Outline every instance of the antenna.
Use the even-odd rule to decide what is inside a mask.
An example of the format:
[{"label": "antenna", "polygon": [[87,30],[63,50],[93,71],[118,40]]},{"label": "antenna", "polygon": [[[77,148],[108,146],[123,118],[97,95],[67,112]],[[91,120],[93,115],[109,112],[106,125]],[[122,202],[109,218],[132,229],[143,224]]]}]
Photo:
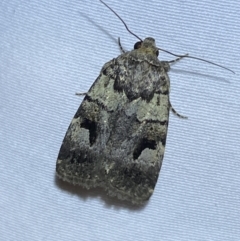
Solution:
[{"label": "antenna", "polygon": [[[187,55],[180,55],[174,54],[169,51],[159,48],[157,48],[157,49],[172,55],[180,58],[187,57],[185,58],[190,58],[194,59],[211,64],[224,69],[229,71],[233,73],[234,74],[236,73],[232,70],[228,68],[223,66],[207,60],[200,58]],[[127,31],[138,39],[142,42],[143,42],[142,39],[135,34],[129,29],[127,25],[121,17],[110,7],[104,2],[102,0],[98,0],[102,3],[111,11],[115,14],[124,25]]]}]

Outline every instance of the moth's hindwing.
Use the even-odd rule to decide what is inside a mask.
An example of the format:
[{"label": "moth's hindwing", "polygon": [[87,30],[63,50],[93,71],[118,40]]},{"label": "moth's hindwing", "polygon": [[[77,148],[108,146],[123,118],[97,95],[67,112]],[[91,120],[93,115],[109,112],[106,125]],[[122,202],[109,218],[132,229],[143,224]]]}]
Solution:
[{"label": "moth's hindwing", "polygon": [[89,188],[100,186],[107,190],[109,195],[140,204],[149,199],[157,181],[163,158],[166,140],[169,114],[169,94],[170,84],[168,74],[169,64],[158,60],[156,53],[155,40],[151,38],[146,38],[140,48],[123,54],[105,64],[96,80],[88,92],[76,113],[68,129],[62,144],[59,154],[56,168],[58,176],[63,180]]}]

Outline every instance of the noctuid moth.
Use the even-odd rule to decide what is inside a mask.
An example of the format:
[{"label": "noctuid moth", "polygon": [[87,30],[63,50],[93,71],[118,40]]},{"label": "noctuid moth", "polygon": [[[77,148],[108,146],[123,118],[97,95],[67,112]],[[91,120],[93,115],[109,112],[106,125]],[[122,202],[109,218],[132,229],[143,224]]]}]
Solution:
[{"label": "noctuid moth", "polygon": [[85,96],[66,133],[57,159],[56,170],[58,176],[65,181],[88,188],[101,187],[105,189],[109,195],[138,204],[143,203],[149,199],[152,194],[157,181],[162,163],[165,148],[170,110],[182,118],[172,107],[169,99],[170,81],[167,73],[170,69],[170,64],[185,57],[196,58],[187,55],[183,55],[172,61],[162,61],[158,60],[159,49],[155,44],[155,40],[149,36],[143,40],[131,32],[121,18],[102,1],[105,5],[118,16],[130,33],[137,37],[140,41],[135,44],[134,50],[124,53],[104,64],[99,75]]}]

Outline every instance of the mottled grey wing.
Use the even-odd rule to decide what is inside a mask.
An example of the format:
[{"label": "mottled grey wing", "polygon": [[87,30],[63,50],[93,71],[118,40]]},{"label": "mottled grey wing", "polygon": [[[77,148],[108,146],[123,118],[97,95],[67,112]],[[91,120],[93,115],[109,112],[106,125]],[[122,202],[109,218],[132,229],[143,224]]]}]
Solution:
[{"label": "mottled grey wing", "polygon": [[168,124],[169,106],[168,92],[169,90],[169,79],[162,65],[157,59],[157,66],[135,55],[138,53],[133,51],[122,55],[105,64],[99,76],[87,94],[75,115],[68,129],[59,153],[56,170],[59,177],[73,184],[78,184],[87,188],[99,186],[105,188],[110,195],[123,199],[129,200],[135,203],[141,203],[149,199],[153,191],[157,181],[162,162],[164,151]]}]

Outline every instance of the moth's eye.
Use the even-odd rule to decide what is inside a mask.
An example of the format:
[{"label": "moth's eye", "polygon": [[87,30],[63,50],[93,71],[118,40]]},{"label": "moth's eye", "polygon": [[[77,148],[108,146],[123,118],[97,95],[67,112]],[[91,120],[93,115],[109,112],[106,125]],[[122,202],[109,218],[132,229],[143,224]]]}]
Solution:
[{"label": "moth's eye", "polygon": [[159,50],[156,51],[156,56],[160,55],[159,54]]},{"label": "moth's eye", "polygon": [[141,47],[142,41],[138,41],[140,42],[136,42],[134,46],[134,49],[139,49]]}]

